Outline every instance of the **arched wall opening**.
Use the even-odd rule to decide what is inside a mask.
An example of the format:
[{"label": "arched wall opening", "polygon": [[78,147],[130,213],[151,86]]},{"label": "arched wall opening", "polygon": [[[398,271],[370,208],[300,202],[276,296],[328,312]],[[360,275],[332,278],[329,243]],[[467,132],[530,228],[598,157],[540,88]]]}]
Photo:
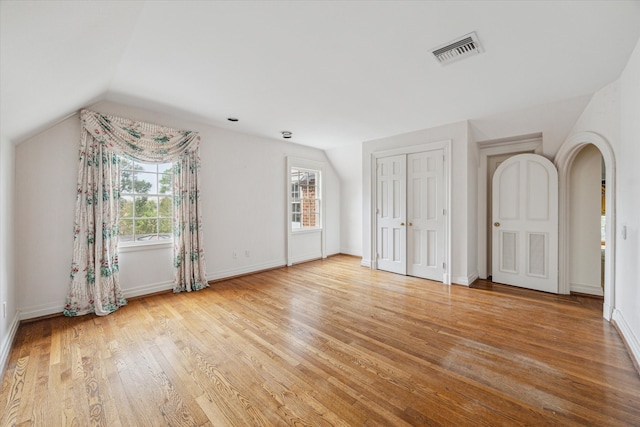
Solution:
[{"label": "arched wall opening", "polygon": [[571,168],[578,153],[588,144],[592,144],[597,147],[602,155],[606,173],[605,213],[606,217],[605,234],[604,290],[603,317],[610,321],[614,309],[615,283],[615,199],[616,195],[615,168],[615,157],[610,144],[605,138],[595,132],[579,132],[567,139],[563,144],[555,157],[555,165],[558,170],[559,184],[559,294],[570,294],[569,267],[571,258],[570,247],[570,229],[569,225],[571,208],[570,204],[571,184]]}]

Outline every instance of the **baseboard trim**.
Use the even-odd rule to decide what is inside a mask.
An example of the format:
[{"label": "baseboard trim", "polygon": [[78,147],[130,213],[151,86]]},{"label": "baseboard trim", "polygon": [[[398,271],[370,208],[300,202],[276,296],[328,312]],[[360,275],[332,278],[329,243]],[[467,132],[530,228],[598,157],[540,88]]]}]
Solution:
[{"label": "baseboard trim", "polygon": [[13,345],[20,321],[20,313],[17,311],[9,327],[8,333],[2,343],[0,349],[0,382],[4,377],[8,361],[8,357],[10,352]]},{"label": "baseboard trim", "polygon": [[52,304],[44,304],[35,306],[27,307],[23,307],[19,309],[20,315],[20,321],[29,320],[58,314],[62,314],[65,304],[64,300],[60,302]]},{"label": "baseboard trim", "polygon": [[614,325],[620,334],[628,350],[633,363],[639,375],[640,373],[640,342],[633,332],[624,318],[622,313],[618,309],[614,309],[611,321]]},{"label": "baseboard trim", "polygon": [[361,266],[369,268],[371,268],[372,264],[371,265],[371,260],[362,258],[364,259],[361,260]]},{"label": "baseboard trim", "polygon": [[457,277],[452,280],[452,283],[465,286],[469,286],[479,278],[478,274],[476,273],[471,274],[473,275],[467,276],[461,276]]},{"label": "baseboard trim", "polygon": [[570,283],[570,292],[592,295],[600,296],[600,297],[604,296],[604,292],[602,288],[588,285],[577,284],[575,283]]},{"label": "baseboard trim", "polygon": [[350,255],[354,256],[361,257],[362,255],[361,251],[357,249],[347,248],[341,248],[340,251],[341,254]]},{"label": "baseboard trim", "polygon": [[129,289],[123,289],[123,294],[125,298],[133,298],[152,295],[152,294],[161,293],[165,292],[169,290],[173,290],[174,286],[173,282],[162,282],[160,283],[145,285]]},{"label": "baseboard trim", "polygon": [[213,273],[207,275],[207,279],[209,282],[232,278],[249,274],[253,274],[258,272],[286,266],[286,262],[283,258],[282,260],[277,260],[260,264],[256,264],[232,269],[224,270]]}]

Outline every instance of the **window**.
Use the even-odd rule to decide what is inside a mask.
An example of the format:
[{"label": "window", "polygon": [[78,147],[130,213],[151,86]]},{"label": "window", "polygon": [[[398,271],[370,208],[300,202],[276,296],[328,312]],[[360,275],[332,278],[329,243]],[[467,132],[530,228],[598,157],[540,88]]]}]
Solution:
[{"label": "window", "polygon": [[148,164],[132,160],[124,157],[120,157],[120,200],[119,241],[127,245],[158,241],[169,241],[173,236],[172,230],[173,198],[173,163]]},{"label": "window", "polygon": [[308,170],[296,168],[290,168],[291,202],[291,225],[293,230],[302,229],[317,228],[321,227],[320,204],[321,204],[320,181],[320,171],[316,170]]}]

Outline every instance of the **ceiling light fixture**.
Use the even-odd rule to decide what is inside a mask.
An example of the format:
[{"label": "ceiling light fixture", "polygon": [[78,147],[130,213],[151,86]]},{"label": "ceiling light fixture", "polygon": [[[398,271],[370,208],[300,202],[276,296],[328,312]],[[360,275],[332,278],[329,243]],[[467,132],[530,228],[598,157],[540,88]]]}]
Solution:
[{"label": "ceiling light fixture", "polygon": [[281,131],[281,132],[283,136],[283,138],[288,139],[290,139],[292,136],[292,132],[288,131]]}]

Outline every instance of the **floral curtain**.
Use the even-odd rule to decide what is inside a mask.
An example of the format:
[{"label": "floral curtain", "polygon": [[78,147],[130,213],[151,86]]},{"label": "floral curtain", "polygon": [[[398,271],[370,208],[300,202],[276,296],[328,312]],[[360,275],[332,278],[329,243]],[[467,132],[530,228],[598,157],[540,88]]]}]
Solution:
[{"label": "floral curtain", "polygon": [[118,277],[118,260],[119,168],[119,155],[145,162],[174,162],[174,209],[173,218],[174,240],[174,292],[198,290],[208,286],[206,279],[200,206],[199,162],[199,149],[200,137],[196,132],[173,129],[165,127],[107,115],[83,109],[81,113],[82,130],[79,158],[73,256],[69,289],[64,314],[68,316],[80,315],[94,312],[99,315],[109,314],[127,303],[120,288]]}]

